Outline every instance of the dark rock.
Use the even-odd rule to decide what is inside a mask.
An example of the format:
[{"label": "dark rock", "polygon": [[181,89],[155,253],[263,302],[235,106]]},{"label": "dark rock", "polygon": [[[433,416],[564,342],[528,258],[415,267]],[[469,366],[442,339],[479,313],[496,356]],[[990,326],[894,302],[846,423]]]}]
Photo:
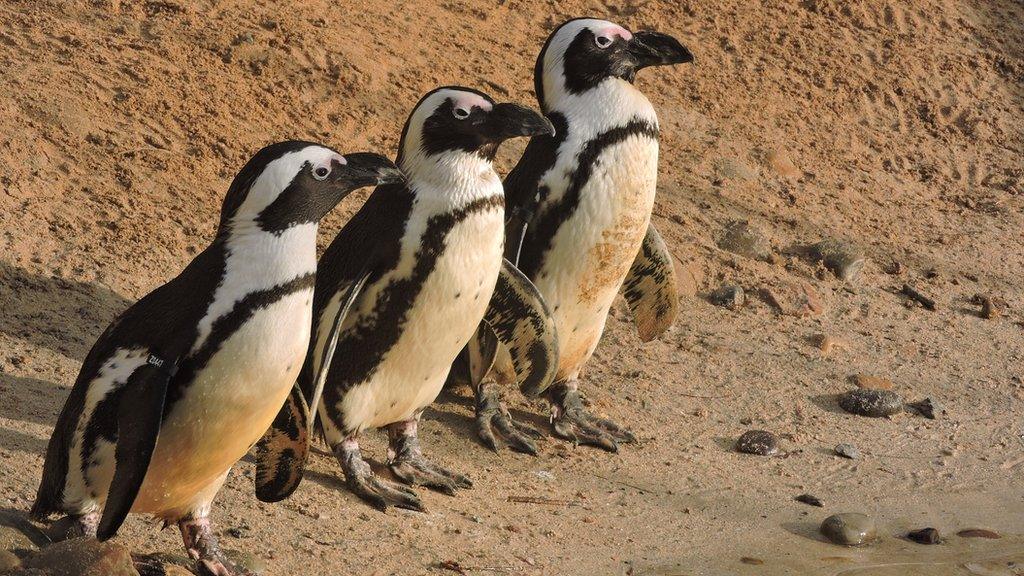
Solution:
[{"label": "dark rock", "polygon": [[864,254],[852,244],[845,241],[833,239],[825,239],[811,247],[811,255],[842,280],[851,282],[857,279],[866,262]]},{"label": "dark rock", "polygon": [[842,513],[825,518],[820,527],[821,533],[834,543],[847,546],[859,546],[874,540],[877,536],[877,531],[874,520],[869,516],[858,513]]},{"label": "dark rock", "polygon": [[849,459],[857,459],[861,456],[859,450],[853,445],[846,443],[842,443],[837,445],[834,449],[836,455]]},{"label": "dark rock", "polygon": [[907,404],[907,408],[908,408],[926,418],[931,419],[936,419],[936,414],[941,411],[936,404],[931,398],[926,398],[920,401]]},{"label": "dark rock", "polygon": [[771,252],[771,245],[762,232],[745,221],[733,221],[727,224],[724,234],[717,244],[722,249],[746,257],[759,260],[766,260]]},{"label": "dark rock", "polygon": [[761,430],[752,430],[746,432],[738,438],[736,445],[736,450],[743,453],[758,455],[769,456],[776,454],[778,451],[778,440],[775,435],[769,432]]},{"label": "dark rock", "polygon": [[839,406],[844,410],[853,414],[870,417],[883,417],[895,414],[903,410],[903,402],[899,395],[889,390],[856,389],[841,395],[838,400]]},{"label": "dark rock", "polygon": [[761,559],[753,557],[741,557],[740,562],[747,565],[763,565],[764,561]]},{"label": "dark rock", "polygon": [[966,529],[957,532],[957,536],[964,538],[975,538],[998,539],[1002,538],[999,534],[992,530],[976,528]]},{"label": "dark rock", "polygon": [[745,303],[745,293],[742,287],[734,285],[724,285],[710,294],[709,299],[713,304],[732,310],[736,310],[742,307]]},{"label": "dark rock", "polygon": [[941,541],[939,530],[930,527],[919,530],[910,532],[906,535],[908,539],[919,544],[932,545],[939,544]]},{"label": "dark rock", "polygon": [[824,507],[822,501],[818,498],[812,495],[808,494],[802,494],[795,497],[795,500],[802,503],[817,507]]},{"label": "dark rock", "polygon": [[48,546],[35,555],[29,557],[24,560],[24,567],[45,570],[52,576],[140,576],[135,568],[130,554],[126,548],[111,542],[100,542],[91,538],[77,538]]},{"label": "dark rock", "polygon": [[82,534],[77,522],[70,516],[65,516],[51,523],[46,532],[47,537],[53,542],[60,542],[78,537]]}]

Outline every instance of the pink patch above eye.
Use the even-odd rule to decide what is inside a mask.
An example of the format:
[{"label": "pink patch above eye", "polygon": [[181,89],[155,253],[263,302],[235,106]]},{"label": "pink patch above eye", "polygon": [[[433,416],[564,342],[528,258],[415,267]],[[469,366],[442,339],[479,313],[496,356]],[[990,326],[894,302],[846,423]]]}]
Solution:
[{"label": "pink patch above eye", "polygon": [[455,103],[456,107],[470,111],[474,106],[480,108],[485,111],[490,111],[493,107],[491,103],[482,97],[475,94],[465,93],[459,95],[456,99]]},{"label": "pink patch above eye", "polygon": [[629,30],[617,25],[612,25],[599,32],[599,35],[603,35],[611,38],[620,37],[627,41],[631,40],[633,35]]},{"label": "pink patch above eye", "polygon": [[338,154],[334,154],[330,157],[329,161],[335,161],[342,165],[347,165],[347,160],[342,155]]}]

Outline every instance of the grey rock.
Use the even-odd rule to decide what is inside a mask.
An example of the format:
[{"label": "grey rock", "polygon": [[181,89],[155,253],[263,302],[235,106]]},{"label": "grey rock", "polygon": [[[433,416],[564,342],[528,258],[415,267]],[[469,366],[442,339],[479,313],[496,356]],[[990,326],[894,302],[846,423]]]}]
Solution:
[{"label": "grey rock", "polygon": [[766,456],[771,456],[777,453],[779,446],[778,440],[774,434],[763,430],[752,430],[746,432],[738,438],[736,445],[736,450],[743,453]]},{"label": "grey rock", "polygon": [[135,569],[131,555],[126,548],[111,542],[100,542],[91,538],[76,538],[48,546],[36,554],[27,558],[23,561],[25,568],[43,570],[52,576],[139,576],[139,572]]},{"label": "grey rock", "polygon": [[726,227],[725,232],[717,244],[721,249],[753,259],[766,260],[771,253],[771,245],[762,232],[745,221],[732,221]]},{"label": "grey rock", "polygon": [[877,530],[874,520],[865,514],[857,513],[841,513],[825,518],[820,527],[821,533],[827,538],[834,543],[846,546],[859,546],[872,541],[877,537]]},{"label": "grey rock", "polygon": [[861,456],[859,450],[851,444],[846,443],[842,443],[835,446],[834,451],[836,455],[849,459],[857,459]]},{"label": "grey rock", "polygon": [[852,244],[843,240],[831,239],[825,239],[811,247],[811,254],[814,259],[820,262],[840,279],[850,282],[856,281],[866,262],[866,258],[861,251]]},{"label": "grey rock", "polygon": [[724,285],[714,291],[709,296],[709,300],[714,304],[732,310],[736,310],[742,307],[745,303],[745,293],[742,287],[735,285]]},{"label": "grey rock", "polygon": [[926,398],[920,401],[906,404],[908,408],[926,418],[931,419],[936,419],[936,414],[942,411],[937,404],[930,398]]},{"label": "grey rock", "polygon": [[892,415],[902,411],[904,407],[903,402],[899,395],[889,390],[865,389],[855,389],[841,395],[838,400],[839,406],[844,410],[853,414],[870,417],[883,417]]}]

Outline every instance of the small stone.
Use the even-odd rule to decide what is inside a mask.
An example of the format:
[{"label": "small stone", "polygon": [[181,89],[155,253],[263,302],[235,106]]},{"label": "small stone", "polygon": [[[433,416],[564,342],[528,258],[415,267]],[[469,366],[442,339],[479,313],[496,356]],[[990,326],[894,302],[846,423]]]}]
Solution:
[{"label": "small stone", "polygon": [[794,499],[799,502],[812,506],[819,507],[824,507],[822,501],[818,498],[810,494],[802,494],[795,497]]},{"label": "small stone", "polygon": [[908,408],[926,418],[931,419],[936,419],[936,415],[940,410],[934,401],[930,398],[925,398],[925,399],[915,402],[907,404],[907,408]]},{"label": "small stone", "polygon": [[736,310],[742,307],[745,302],[745,293],[742,287],[735,285],[724,285],[710,294],[709,299],[714,304],[732,310]]},{"label": "small stone", "polygon": [[746,432],[738,438],[735,449],[739,452],[756,455],[771,456],[778,452],[778,440],[775,435],[769,432],[761,430],[752,430]]},{"label": "small stone", "polygon": [[869,516],[858,513],[842,513],[825,518],[820,527],[821,533],[834,543],[847,546],[860,546],[873,540],[878,536],[874,520]]},{"label": "small stone", "polygon": [[931,545],[939,544],[941,541],[939,530],[930,527],[919,530],[910,532],[906,535],[908,539],[918,544]]},{"label": "small stone", "polygon": [[762,559],[751,557],[741,557],[740,562],[747,565],[762,565],[765,563]]},{"label": "small stone", "polygon": [[810,285],[804,282],[799,283],[783,282],[778,285],[767,288],[765,292],[769,303],[775,307],[781,314],[800,317],[820,315],[824,310],[823,302],[815,289]]},{"label": "small stone", "polygon": [[20,568],[22,564],[21,559],[13,552],[9,550],[0,550],[0,574]]},{"label": "small stone", "polygon": [[53,542],[60,542],[80,536],[79,528],[76,521],[70,516],[63,516],[49,525],[46,531],[47,537]]},{"label": "small stone", "polygon": [[817,346],[823,355],[829,355],[834,351],[841,348],[847,348],[848,346],[844,340],[827,334],[821,334],[816,337]]},{"label": "small stone", "polygon": [[986,529],[973,528],[971,529],[965,529],[957,532],[957,536],[964,538],[975,538],[998,539],[1002,537],[994,531]]},{"label": "small stone", "polygon": [[858,415],[870,417],[886,417],[897,413],[903,410],[903,403],[901,398],[894,392],[887,390],[855,389],[841,395],[838,400],[839,406],[847,412]]},{"label": "small stone", "polygon": [[989,319],[994,319],[1000,316],[1001,311],[999,304],[997,304],[996,299],[986,295],[979,295],[978,299],[981,305],[981,309],[980,314],[982,318]]},{"label": "small stone", "polygon": [[225,550],[224,554],[230,561],[239,567],[244,569],[258,576],[266,571],[266,561],[248,552],[231,550]]},{"label": "small stone", "polygon": [[886,378],[863,374],[855,374],[852,378],[854,384],[860,389],[883,390],[892,390],[894,386],[893,382]]},{"label": "small stone", "polygon": [[842,443],[835,446],[834,451],[836,455],[849,459],[857,459],[861,456],[859,450],[853,445],[846,443]]},{"label": "small stone", "polygon": [[727,224],[724,234],[717,244],[720,248],[739,255],[758,260],[766,260],[771,252],[771,245],[762,232],[745,221],[733,221]]},{"label": "small stone", "polygon": [[127,549],[111,542],[102,542],[89,538],[77,538],[48,546],[38,553],[24,560],[24,567],[49,571],[54,576],[140,576]]},{"label": "small stone", "polygon": [[848,282],[853,282],[858,278],[867,260],[862,252],[849,242],[833,239],[825,239],[811,247],[811,254],[814,259],[819,261],[839,278]]}]

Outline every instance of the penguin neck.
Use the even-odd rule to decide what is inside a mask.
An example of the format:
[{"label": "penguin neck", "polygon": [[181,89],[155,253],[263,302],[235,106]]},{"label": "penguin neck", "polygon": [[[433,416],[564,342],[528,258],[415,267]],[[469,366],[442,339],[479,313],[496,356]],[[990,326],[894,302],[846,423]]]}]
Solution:
[{"label": "penguin neck", "polygon": [[235,262],[244,261],[263,268],[268,276],[284,281],[306,274],[315,273],[316,267],[316,243],[318,227],[318,222],[311,222],[296,224],[282,230],[271,232],[263,229],[260,223],[252,219],[239,219],[232,220],[218,231],[218,239],[225,247],[228,259]]},{"label": "penguin neck", "polygon": [[451,150],[436,154],[427,155],[417,150],[403,155],[400,167],[407,175],[411,188],[418,197],[431,197],[456,207],[461,206],[476,199],[494,194],[496,188],[500,193],[501,181],[493,167],[491,160],[473,152]]},{"label": "penguin neck", "polygon": [[558,113],[564,115],[571,127],[578,131],[598,133],[605,130],[626,124],[637,119],[646,121],[656,127],[658,126],[657,115],[652,104],[643,93],[631,83],[623,79],[615,77],[608,77],[597,85],[583,92],[575,94],[568,92],[561,77],[548,85],[553,84],[550,96],[545,98],[544,107],[545,114]]}]

